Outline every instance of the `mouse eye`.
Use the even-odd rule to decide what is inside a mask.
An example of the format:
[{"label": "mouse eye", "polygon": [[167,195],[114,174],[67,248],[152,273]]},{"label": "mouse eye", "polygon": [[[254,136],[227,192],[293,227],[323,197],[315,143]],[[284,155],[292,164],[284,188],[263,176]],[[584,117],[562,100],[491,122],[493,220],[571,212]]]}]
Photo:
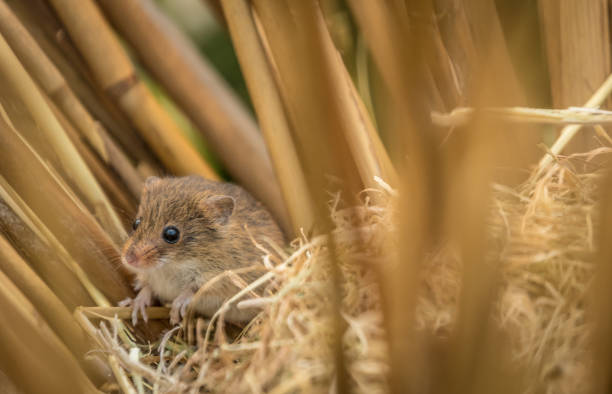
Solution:
[{"label": "mouse eye", "polygon": [[141,218],[136,218],[138,219],[135,219],[132,225],[133,230],[136,230],[140,224],[141,222]]},{"label": "mouse eye", "polygon": [[163,229],[162,238],[163,238],[165,242],[172,244],[176,243],[179,240],[180,234],[179,230],[174,226],[168,226]]}]

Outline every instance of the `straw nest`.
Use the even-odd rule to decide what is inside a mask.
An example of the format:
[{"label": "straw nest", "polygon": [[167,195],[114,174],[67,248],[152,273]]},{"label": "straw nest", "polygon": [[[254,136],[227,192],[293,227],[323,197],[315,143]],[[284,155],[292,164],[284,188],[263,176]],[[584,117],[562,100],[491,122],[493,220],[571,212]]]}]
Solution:
[{"label": "straw nest", "polygon": [[[587,391],[589,367],[587,345],[589,329],[585,317],[585,298],[593,267],[597,187],[602,172],[592,160],[597,155],[597,163],[611,151],[607,147],[593,152],[564,159],[538,180],[531,180],[515,188],[495,185],[488,224],[492,241],[492,255],[501,263],[502,277],[494,318],[510,340],[515,361],[533,372],[531,386],[536,391],[575,393]],[[121,323],[116,319],[96,330],[104,351],[114,354],[124,368],[146,389],[162,392],[202,389],[217,392],[328,392],[334,385],[331,306],[328,282],[329,244],[325,235],[312,238],[301,236],[286,251],[269,247],[265,261],[270,271],[258,282],[265,287],[265,296],[255,301],[262,309],[261,314],[241,331],[223,323],[221,314],[212,318],[217,324],[207,330],[203,320],[189,322],[187,330],[172,329],[156,344],[139,344],[137,353],[117,333]],[[388,355],[380,296],[373,267],[386,261],[393,224],[393,191],[383,187],[375,193],[385,196],[374,205],[366,200],[362,206],[337,210],[337,198],[329,205],[335,229],[333,233],[342,279],[342,317],[346,324],[343,342],[350,384],[358,392],[385,392],[387,388]],[[451,245],[444,245],[423,264],[423,279],[416,316],[418,328],[442,336],[452,331],[460,289],[461,263]]]}]

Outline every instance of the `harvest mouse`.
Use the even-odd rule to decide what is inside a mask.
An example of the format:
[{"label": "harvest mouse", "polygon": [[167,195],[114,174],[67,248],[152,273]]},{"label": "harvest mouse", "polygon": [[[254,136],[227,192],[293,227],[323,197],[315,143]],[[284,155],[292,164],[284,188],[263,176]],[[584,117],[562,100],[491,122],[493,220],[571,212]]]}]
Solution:
[{"label": "harvest mouse", "polygon": [[[152,176],[146,180],[138,212],[133,225],[133,231],[123,247],[121,258],[123,264],[137,275],[136,289],[141,289],[135,298],[126,300],[122,305],[132,305],[132,321],[136,325],[139,311],[147,322],[145,307],[150,306],[155,296],[163,303],[171,302],[171,323],[175,325],[186,312],[186,308],[196,291],[208,281],[229,270],[236,271],[242,268],[260,265],[260,269],[235,275],[234,280],[228,275],[215,279],[193,307],[196,312],[209,316],[218,310],[222,303],[238,292],[240,288],[235,283],[236,276],[248,283],[261,275],[263,252],[255,246],[251,237],[261,244],[266,237],[281,246],[285,244],[283,234],[269,212],[245,190],[234,184],[210,181],[198,176],[160,178]],[[256,313],[252,310],[233,307],[225,313],[225,319],[232,322],[242,322],[250,320]]]}]

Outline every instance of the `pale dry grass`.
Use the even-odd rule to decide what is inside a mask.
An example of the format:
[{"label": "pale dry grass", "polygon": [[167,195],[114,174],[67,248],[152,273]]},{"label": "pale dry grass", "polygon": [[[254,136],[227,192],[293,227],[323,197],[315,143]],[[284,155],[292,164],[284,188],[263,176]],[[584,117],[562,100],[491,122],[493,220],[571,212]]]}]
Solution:
[{"label": "pale dry grass", "polygon": [[[611,151],[603,147],[589,155],[576,155],[567,160],[563,159],[543,177],[513,188],[495,184],[488,227],[491,241],[490,258],[502,260],[502,282],[493,318],[510,338],[515,362],[527,368],[531,389],[539,392],[562,393],[587,392],[589,377],[589,326],[585,317],[585,301],[593,270],[597,213],[597,188],[602,171],[591,161],[596,155],[599,165]],[[162,360],[156,346],[140,344],[141,361],[136,361],[116,335],[106,329],[96,331],[105,352],[113,354],[130,376],[144,378],[145,387],[163,392],[186,391],[205,388],[217,392],[328,392],[335,384],[328,279],[324,261],[329,258],[328,238],[320,236],[310,239],[303,236],[294,241],[288,251],[276,251],[271,246],[266,260],[269,270],[259,282],[266,288],[264,297],[252,302],[262,307],[262,313],[238,334],[218,320],[216,330],[209,330],[208,340],[203,337],[206,325],[202,319],[190,322],[191,329],[197,325],[201,332],[190,335],[193,345],[188,345],[187,335],[175,328],[162,339],[164,351]],[[337,201],[331,203],[331,216],[336,228],[333,233],[343,280],[342,317],[347,326],[343,339],[350,387],[358,392],[387,392],[388,351],[375,267],[388,261],[388,250],[398,250],[388,236],[394,231],[392,193],[380,189],[376,207],[366,200],[360,207],[336,209]],[[452,332],[460,289],[461,263],[451,244],[439,246],[423,265],[421,292],[416,315],[418,329],[443,338]]]}]

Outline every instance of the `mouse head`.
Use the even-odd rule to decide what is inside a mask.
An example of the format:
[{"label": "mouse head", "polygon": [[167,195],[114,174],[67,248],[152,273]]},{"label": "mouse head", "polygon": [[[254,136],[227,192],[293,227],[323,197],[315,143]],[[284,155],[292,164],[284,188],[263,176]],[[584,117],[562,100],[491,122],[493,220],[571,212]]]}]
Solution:
[{"label": "mouse head", "polygon": [[151,177],[146,180],[137,216],[133,223],[133,231],[122,249],[122,263],[133,271],[149,270],[170,263],[175,264],[201,258],[208,248],[213,248],[226,237],[226,231],[231,221],[235,206],[235,199],[231,196],[215,193],[212,187],[204,187],[205,183],[200,177],[166,178]]}]

